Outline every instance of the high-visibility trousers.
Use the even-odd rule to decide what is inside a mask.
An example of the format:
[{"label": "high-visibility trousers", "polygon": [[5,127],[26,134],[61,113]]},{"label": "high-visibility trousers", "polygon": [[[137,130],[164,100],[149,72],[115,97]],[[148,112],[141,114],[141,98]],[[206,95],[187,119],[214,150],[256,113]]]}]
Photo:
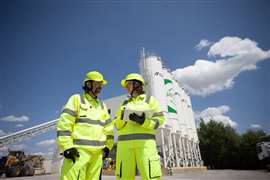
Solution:
[{"label": "high-visibility trousers", "polygon": [[61,180],[99,180],[101,170],[102,166],[102,150],[97,152],[91,152],[88,150],[77,148],[78,152],[79,150],[80,157],[76,158],[76,160],[74,164],[72,160],[65,158],[64,161],[61,171]]},{"label": "high-visibility trousers", "polygon": [[157,152],[155,140],[150,139],[152,140],[136,140],[118,141],[117,147],[116,168],[116,179],[119,180],[133,180],[135,179],[135,175],[136,167],[137,167],[141,176],[143,180],[159,180],[162,175],[161,170],[160,162],[160,158]]}]

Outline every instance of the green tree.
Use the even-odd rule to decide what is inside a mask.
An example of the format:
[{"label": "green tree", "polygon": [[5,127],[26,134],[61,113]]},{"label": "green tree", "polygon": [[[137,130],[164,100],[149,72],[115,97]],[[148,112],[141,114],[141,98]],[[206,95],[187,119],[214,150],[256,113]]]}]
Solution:
[{"label": "green tree", "polygon": [[260,167],[260,162],[258,159],[256,149],[256,144],[261,141],[261,137],[266,136],[266,133],[262,130],[255,130],[249,129],[243,134],[242,135],[240,141],[240,154],[239,154],[241,161],[241,166],[240,164],[241,169],[259,169]]},{"label": "green tree", "polygon": [[236,168],[238,167],[239,161],[238,153],[239,141],[239,136],[233,128],[229,126],[225,126],[223,123],[214,121],[212,119],[209,123],[205,123],[202,119],[198,130],[198,134],[200,142],[200,146],[202,157],[206,166],[208,166],[212,169]]},{"label": "green tree", "polygon": [[256,149],[256,144],[261,141],[261,137],[267,136],[263,130],[252,130],[250,129],[240,136],[233,127],[227,126],[222,123],[211,120],[210,122],[206,123],[202,120],[201,121],[198,129],[198,133],[200,144],[200,148],[203,161],[204,159],[204,164],[212,169],[257,169],[261,168],[260,166],[260,162],[258,159]]}]

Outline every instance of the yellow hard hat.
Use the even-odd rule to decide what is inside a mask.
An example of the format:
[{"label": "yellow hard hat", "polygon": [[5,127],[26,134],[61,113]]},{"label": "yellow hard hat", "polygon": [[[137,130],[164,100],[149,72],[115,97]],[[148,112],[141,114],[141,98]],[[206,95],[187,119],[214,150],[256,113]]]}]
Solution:
[{"label": "yellow hard hat", "polygon": [[87,73],[85,79],[84,78],[84,83],[87,81],[91,80],[96,81],[102,81],[103,86],[104,85],[108,84],[107,83],[106,79],[105,81],[102,74],[97,71],[91,71]]},{"label": "yellow hard hat", "polygon": [[143,77],[139,74],[135,73],[131,73],[127,75],[125,79],[121,80],[121,85],[124,87],[126,87],[126,81],[131,80],[137,80],[143,83],[141,84],[144,85],[145,83]]}]

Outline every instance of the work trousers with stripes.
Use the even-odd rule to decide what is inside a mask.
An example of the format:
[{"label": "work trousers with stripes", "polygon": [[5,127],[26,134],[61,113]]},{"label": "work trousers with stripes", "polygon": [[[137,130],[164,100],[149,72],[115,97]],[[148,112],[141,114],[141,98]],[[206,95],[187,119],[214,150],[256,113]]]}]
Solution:
[{"label": "work trousers with stripes", "polygon": [[135,178],[136,166],[139,171],[140,175],[143,180],[151,180],[149,179],[159,180],[162,174],[161,173],[160,158],[157,152],[156,143],[157,142],[153,139],[127,140],[124,138],[122,140],[121,137],[119,142],[118,140],[117,146],[116,169],[116,180],[134,180]]}]

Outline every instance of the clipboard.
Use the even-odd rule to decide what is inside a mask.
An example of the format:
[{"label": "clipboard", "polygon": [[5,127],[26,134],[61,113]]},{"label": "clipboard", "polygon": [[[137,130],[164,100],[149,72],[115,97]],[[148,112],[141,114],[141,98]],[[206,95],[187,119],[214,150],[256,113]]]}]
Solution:
[{"label": "clipboard", "polygon": [[147,118],[151,118],[153,116],[154,112],[152,109],[149,109],[141,111],[139,110],[126,109],[125,108],[124,113],[123,119],[126,123],[129,119],[129,115],[133,113],[135,113],[140,116],[144,113],[145,113],[145,117]]}]

